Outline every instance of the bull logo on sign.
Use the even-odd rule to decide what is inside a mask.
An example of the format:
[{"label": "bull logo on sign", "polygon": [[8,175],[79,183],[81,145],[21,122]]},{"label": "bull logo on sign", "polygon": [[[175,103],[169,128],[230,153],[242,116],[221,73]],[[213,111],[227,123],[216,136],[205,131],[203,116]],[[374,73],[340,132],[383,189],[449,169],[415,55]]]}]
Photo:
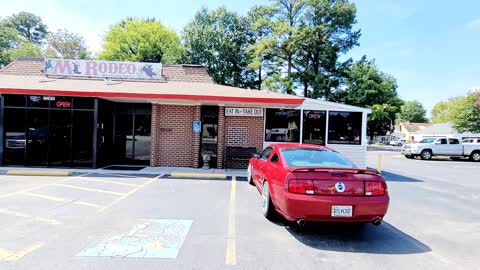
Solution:
[{"label": "bull logo on sign", "polygon": [[44,71],[47,72],[52,69],[53,69],[53,64],[52,66],[51,60],[46,60],[48,61],[45,61],[44,67]]},{"label": "bull logo on sign", "polygon": [[153,65],[145,65],[141,70],[142,72],[146,72],[144,73],[151,78],[152,78],[157,75],[154,70],[152,66]]}]

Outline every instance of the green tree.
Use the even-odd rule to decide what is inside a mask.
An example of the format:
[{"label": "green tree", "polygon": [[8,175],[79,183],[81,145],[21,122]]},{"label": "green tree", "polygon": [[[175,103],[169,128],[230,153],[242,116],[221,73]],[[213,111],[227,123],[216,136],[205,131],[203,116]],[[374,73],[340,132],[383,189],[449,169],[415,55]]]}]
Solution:
[{"label": "green tree", "polygon": [[250,45],[254,43],[249,20],[245,17],[243,17],[234,12],[231,12],[222,7],[211,11],[205,8],[197,12],[193,20],[185,26],[183,33],[183,43],[185,47],[186,61],[195,64],[201,64],[206,66],[214,81],[218,84],[249,88],[258,88],[257,78],[257,74],[253,68],[249,67],[251,60],[247,50]]},{"label": "green tree", "polygon": [[384,135],[387,131],[391,131],[392,127],[395,122],[396,116],[400,111],[402,100],[398,97],[396,80],[392,77],[378,70],[373,60],[368,62],[364,56],[361,60],[353,64],[351,68],[347,71],[348,76],[346,80],[345,88],[336,92],[334,98],[336,101],[358,106],[371,108],[373,113],[369,115],[368,130],[368,135],[372,136],[377,135]]},{"label": "green tree", "polygon": [[266,34],[256,43],[255,54],[256,60],[260,59],[266,65],[274,66],[273,70],[265,66],[264,70],[269,70],[276,76],[269,76],[271,80],[277,80],[269,84],[284,86],[283,92],[292,94],[295,89],[301,88],[304,96],[308,97],[332,99],[332,92],[340,87],[346,75],[346,70],[351,64],[351,60],[340,61],[340,56],[358,44],[358,40],[360,36],[360,31],[354,31],[353,26],[356,22],[356,6],[347,0],[338,1],[332,0],[274,0],[272,5],[257,8],[257,12],[261,13],[255,25],[254,30],[260,29]]},{"label": "green tree", "polygon": [[85,44],[85,40],[81,35],[70,32],[64,28],[63,30],[58,30],[55,32],[50,32],[47,37],[47,44],[46,55],[58,58],[77,59],[89,59],[90,55]]},{"label": "green tree", "polygon": [[396,119],[400,122],[408,121],[409,122],[427,122],[426,113],[426,111],[423,106],[419,101],[413,100],[415,101],[405,101],[403,105],[401,106],[401,110]]},{"label": "green tree", "polygon": [[436,103],[431,112],[431,121],[434,123],[451,123],[453,122],[455,117],[455,113],[454,109],[459,107],[462,105],[460,105],[463,101],[464,97],[462,96],[459,96],[450,98],[446,101],[443,101]]},{"label": "green tree", "polygon": [[43,56],[43,52],[41,48],[37,45],[29,42],[23,42],[19,47],[11,49],[5,52],[10,62],[17,58],[28,57],[39,57]]},{"label": "green tree", "polygon": [[19,46],[21,39],[18,33],[14,27],[5,19],[0,20],[0,67],[9,63],[11,60],[8,55],[7,51],[11,49]]},{"label": "green tree", "polygon": [[468,95],[451,98],[447,101],[437,103],[432,111],[432,121],[437,123],[444,122],[452,123],[454,128],[459,132],[465,132],[480,133],[480,93],[470,92],[466,94]]},{"label": "green tree", "polygon": [[453,117],[452,122],[455,129],[459,132],[465,132],[480,133],[480,108],[478,105],[480,101],[480,97],[477,93],[470,92],[459,101],[460,102],[455,103],[452,109]]},{"label": "green tree", "polygon": [[129,18],[111,26],[108,31],[104,39],[103,48],[98,58],[106,60],[127,61],[156,62],[160,62],[168,64],[178,63],[183,54],[183,47],[181,46],[179,38],[175,31],[164,26],[160,23],[154,20],[146,20]]},{"label": "green tree", "polygon": [[37,45],[41,45],[44,41],[48,32],[46,24],[43,23],[42,19],[38,16],[28,12],[21,12],[11,15],[8,19],[9,23],[17,30],[21,37],[23,37],[26,41]]}]

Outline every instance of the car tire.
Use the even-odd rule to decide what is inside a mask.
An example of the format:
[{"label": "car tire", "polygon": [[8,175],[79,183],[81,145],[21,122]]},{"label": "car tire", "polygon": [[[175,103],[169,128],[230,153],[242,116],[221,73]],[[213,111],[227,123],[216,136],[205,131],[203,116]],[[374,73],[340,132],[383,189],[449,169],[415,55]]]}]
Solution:
[{"label": "car tire", "polygon": [[423,150],[420,155],[421,159],[424,160],[430,160],[432,158],[432,154],[431,150]]},{"label": "car tire", "polygon": [[263,214],[267,219],[272,220],[274,219],[275,215],[275,210],[271,200],[270,193],[269,185],[267,181],[264,181],[262,189],[261,205]]},{"label": "car tire", "polygon": [[247,170],[247,182],[251,185],[253,186],[254,184],[252,175],[252,171],[251,164],[249,164]]},{"label": "car tire", "polygon": [[470,160],[474,162],[480,162],[480,151],[475,151],[473,152],[472,152],[470,156]]}]

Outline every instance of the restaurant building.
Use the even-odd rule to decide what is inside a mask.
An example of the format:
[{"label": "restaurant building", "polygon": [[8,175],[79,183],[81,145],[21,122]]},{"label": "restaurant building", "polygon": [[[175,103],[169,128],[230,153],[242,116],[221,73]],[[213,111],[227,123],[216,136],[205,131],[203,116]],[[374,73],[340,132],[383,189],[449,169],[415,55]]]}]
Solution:
[{"label": "restaurant building", "polygon": [[276,142],[298,142],[326,145],[344,154],[361,167],[366,167],[366,125],[369,109],[267,91],[251,90],[214,84],[203,65],[164,65],[153,63],[139,63],[39,58],[20,58],[0,70],[0,163],[5,166],[100,167],[125,164],[129,165],[234,168],[244,168],[250,154]]}]

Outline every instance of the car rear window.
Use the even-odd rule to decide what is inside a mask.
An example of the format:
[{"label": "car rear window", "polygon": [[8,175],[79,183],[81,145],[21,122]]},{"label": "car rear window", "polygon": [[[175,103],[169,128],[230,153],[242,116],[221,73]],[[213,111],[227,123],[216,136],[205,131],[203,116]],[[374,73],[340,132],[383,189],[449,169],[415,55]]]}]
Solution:
[{"label": "car rear window", "polygon": [[290,148],[288,149],[282,149],[281,152],[286,163],[288,167],[321,167],[344,168],[357,168],[354,164],[340,154],[334,151],[322,149],[295,148]]}]

